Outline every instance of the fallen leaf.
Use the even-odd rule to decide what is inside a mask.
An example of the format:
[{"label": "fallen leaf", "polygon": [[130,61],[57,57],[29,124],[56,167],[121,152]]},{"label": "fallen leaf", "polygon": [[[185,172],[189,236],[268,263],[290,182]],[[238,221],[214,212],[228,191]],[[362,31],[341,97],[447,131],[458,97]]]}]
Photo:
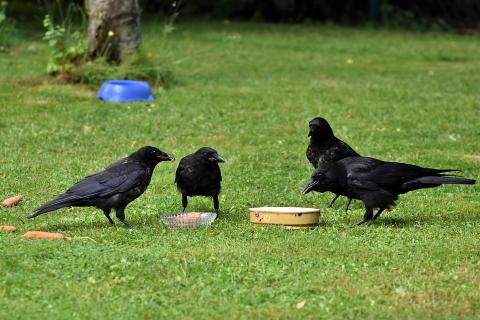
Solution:
[{"label": "fallen leaf", "polygon": [[346,63],[349,64],[353,64],[353,60],[349,58],[349,59],[346,60]]},{"label": "fallen leaf", "polygon": [[89,133],[92,129],[92,126],[91,125],[87,125],[87,124],[83,126],[82,129],[83,133],[85,134]]},{"label": "fallen leaf", "polygon": [[348,234],[344,231],[343,230],[340,234],[341,239],[342,238],[345,238],[347,235]]},{"label": "fallen leaf", "polygon": [[457,141],[457,136],[454,134],[450,134],[449,133],[448,138],[453,141]]},{"label": "fallen leaf", "polygon": [[307,301],[303,300],[302,301],[296,304],[296,309],[302,309],[304,306],[306,302]]}]

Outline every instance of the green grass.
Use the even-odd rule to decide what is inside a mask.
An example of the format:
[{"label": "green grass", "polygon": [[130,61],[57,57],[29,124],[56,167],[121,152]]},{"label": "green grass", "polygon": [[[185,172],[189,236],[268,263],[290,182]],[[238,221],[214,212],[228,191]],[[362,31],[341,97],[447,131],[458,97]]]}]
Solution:
[{"label": "green grass", "polygon": [[[344,198],[332,209],[325,208],[332,194],[300,194],[312,170],[305,157],[307,121],[317,115],[327,117],[339,137],[346,140],[362,154],[392,161],[410,162],[424,166],[461,169],[466,177],[478,178],[480,171],[480,62],[478,38],[444,34],[389,31],[321,26],[192,23],[179,25],[166,46],[157,46],[160,26],[144,25],[144,50],[161,56],[173,69],[180,84],[168,90],[155,87],[155,106],[142,103],[109,104],[94,99],[96,88],[79,85],[59,85],[44,75],[48,52],[39,35],[26,37],[9,53],[0,53],[0,145],[1,149],[0,192],[2,199],[21,192],[26,198],[18,207],[0,210],[0,225],[17,225],[17,234],[0,232],[0,319],[48,318],[181,318],[228,319],[269,318],[273,319],[396,318],[474,319],[480,317],[480,202],[478,186],[447,186],[402,195],[395,210],[383,214],[374,225],[350,228],[364,213],[358,200],[347,215],[342,212]],[[86,208],[63,209],[28,221],[24,216],[80,179],[144,145],[153,145],[180,158],[202,146],[214,146],[228,161],[222,165],[223,187],[220,216],[211,227],[192,230],[169,230],[162,225],[158,215],[181,211],[181,199],[173,183],[177,162],[158,165],[148,191],[126,209],[126,218],[136,227],[131,232],[118,224],[112,228],[99,210]],[[248,207],[265,205],[311,206],[321,208],[322,224],[315,230],[289,230],[251,225],[248,219]],[[44,241],[20,239],[19,235],[28,230],[58,231],[70,237],[91,237],[97,241]],[[211,199],[194,198],[190,202],[190,210],[212,210]],[[305,299],[305,306],[298,311],[295,305]]]}]

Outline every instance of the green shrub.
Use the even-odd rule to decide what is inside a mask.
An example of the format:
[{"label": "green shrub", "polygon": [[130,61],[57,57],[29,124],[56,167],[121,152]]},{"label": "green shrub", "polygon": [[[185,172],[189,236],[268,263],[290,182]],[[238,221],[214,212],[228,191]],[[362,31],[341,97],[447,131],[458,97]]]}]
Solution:
[{"label": "green shrub", "polygon": [[7,18],[6,11],[7,6],[7,2],[4,1],[0,3],[0,52],[5,50],[5,47],[11,44],[13,41],[14,26],[13,21],[9,18]]},{"label": "green shrub", "polygon": [[71,76],[73,81],[78,82],[97,85],[108,79],[143,80],[150,82],[151,84],[160,86],[167,88],[176,83],[176,81],[170,68],[158,63],[159,59],[152,55],[146,55],[140,50],[138,53],[125,57],[120,65],[113,65],[109,63],[105,57],[99,57],[93,61],[89,61],[72,69]]},{"label": "green shrub", "polygon": [[47,72],[50,74],[71,73],[76,66],[82,63],[86,60],[88,51],[88,45],[85,34],[80,27],[74,28],[72,22],[73,7],[69,5],[69,9],[66,17],[61,24],[55,24],[50,14],[46,15],[43,21],[43,25],[46,30],[43,39],[47,41],[51,50],[50,57],[47,67]]},{"label": "green shrub", "polygon": [[[45,32],[43,39],[47,41],[51,50],[50,57],[47,67],[47,73],[57,75],[60,80],[67,82],[77,82],[97,85],[108,79],[138,79],[147,81],[155,85],[159,85],[166,88],[175,83],[173,74],[167,65],[159,64],[161,58],[143,54],[141,50],[131,55],[123,56],[120,64],[111,63],[107,61],[106,50],[102,51],[100,55],[93,59],[89,56],[86,29],[86,16],[82,9],[74,5],[69,5],[65,16],[59,15],[60,23],[56,24],[53,20],[54,13],[47,14],[43,21]],[[162,42],[174,30],[173,23],[178,13],[174,12],[167,20],[162,31]]]}]

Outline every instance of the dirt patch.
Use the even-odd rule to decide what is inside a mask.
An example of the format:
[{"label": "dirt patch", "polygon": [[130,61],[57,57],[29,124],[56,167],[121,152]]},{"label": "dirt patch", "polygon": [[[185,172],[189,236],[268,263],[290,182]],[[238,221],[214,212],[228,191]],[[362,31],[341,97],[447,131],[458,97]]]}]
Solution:
[{"label": "dirt patch", "polygon": [[73,96],[81,98],[94,99],[96,96],[96,90],[90,87],[87,87],[79,85],[77,86],[75,86],[74,90],[69,90],[69,94]]},{"label": "dirt patch", "polygon": [[51,88],[55,86],[56,84],[51,78],[44,76],[33,76],[35,77],[24,78],[16,80],[13,81],[13,83],[23,87],[28,87],[29,89],[33,89],[38,90],[38,87],[41,87],[47,85]]},{"label": "dirt patch", "polygon": [[227,89],[228,93],[232,95],[242,95],[246,94],[253,93],[256,91],[255,89],[250,87],[247,87],[243,86],[245,87],[240,87],[230,90],[232,89]]},{"label": "dirt patch", "polygon": [[480,162],[480,155],[464,155],[463,158],[464,159],[471,162]]},{"label": "dirt patch", "polygon": [[23,100],[23,103],[27,105],[40,106],[48,105],[50,102],[48,99],[44,98],[36,98],[28,97]]}]

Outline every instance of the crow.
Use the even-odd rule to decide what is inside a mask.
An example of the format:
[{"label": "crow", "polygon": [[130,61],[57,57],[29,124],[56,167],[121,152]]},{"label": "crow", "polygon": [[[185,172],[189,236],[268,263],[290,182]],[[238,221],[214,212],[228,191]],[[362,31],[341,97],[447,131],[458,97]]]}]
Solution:
[{"label": "crow", "polygon": [[[375,221],[382,212],[394,205],[399,195],[419,189],[436,187],[445,184],[475,184],[475,180],[468,179],[447,174],[459,170],[425,168],[410,164],[383,161],[367,157],[348,157],[335,162],[320,163],[305,186],[303,193],[306,194],[313,190],[322,193],[328,191],[362,201],[365,207],[365,213],[363,218],[357,225]],[[378,212],[373,216],[373,208],[379,208]]]},{"label": "crow", "polygon": [[[346,157],[355,157],[360,155],[356,152],[347,144],[335,136],[332,129],[326,119],[318,117],[316,117],[309,122],[309,131],[308,135],[310,138],[310,142],[307,148],[306,153],[307,158],[313,166],[315,168],[317,168],[319,163],[335,162]],[[327,207],[332,207],[334,203],[340,195],[337,193]],[[352,199],[349,198],[345,207],[345,212],[347,212]]]},{"label": "crow", "polygon": [[145,191],[149,184],[154,170],[157,164],[162,161],[173,161],[174,157],[169,155],[154,147],[146,146],[128,156],[111,165],[104,170],[91,175],[76,183],[64,193],[33,211],[27,218],[33,218],[42,214],[66,207],[79,207],[90,206],[102,209],[104,214],[112,225],[114,223],[110,216],[111,209],[116,209],[116,217],[126,226],[131,229],[131,225],[125,221],[125,216],[124,211],[127,205],[141,195]]},{"label": "crow", "polygon": [[176,182],[178,191],[182,194],[182,200],[183,210],[184,212],[188,204],[188,197],[199,196],[203,196],[212,197],[215,211],[218,212],[219,206],[218,194],[220,193],[222,177],[218,163],[226,162],[213,148],[207,147],[202,147],[192,154],[186,156],[180,160],[176,173],[175,182]]}]

